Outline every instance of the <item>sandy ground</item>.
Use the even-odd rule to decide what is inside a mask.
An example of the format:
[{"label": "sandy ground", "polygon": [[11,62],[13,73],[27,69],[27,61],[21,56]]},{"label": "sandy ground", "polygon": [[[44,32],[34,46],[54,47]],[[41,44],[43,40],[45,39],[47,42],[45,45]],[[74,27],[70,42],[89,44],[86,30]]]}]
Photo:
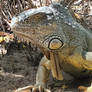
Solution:
[{"label": "sandy ground", "polygon": [[[28,46],[27,45],[27,49],[22,43],[18,44],[12,43],[8,48],[8,53],[2,57],[1,56],[0,63],[0,92],[11,92],[16,89],[20,87],[24,87],[26,86],[35,84],[35,78],[38,65],[39,62],[42,56],[41,52],[37,49],[34,49]],[[52,90],[52,92],[79,92],[77,88],[78,88],[79,85],[83,85],[87,86],[90,85],[89,80],[90,79],[82,80],[76,80],[72,81],[74,80],[66,81],[58,81],[52,78],[51,74],[50,77],[50,81],[48,83],[48,88]],[[67,79],[67,77],[69,76],[65,75]]]}]

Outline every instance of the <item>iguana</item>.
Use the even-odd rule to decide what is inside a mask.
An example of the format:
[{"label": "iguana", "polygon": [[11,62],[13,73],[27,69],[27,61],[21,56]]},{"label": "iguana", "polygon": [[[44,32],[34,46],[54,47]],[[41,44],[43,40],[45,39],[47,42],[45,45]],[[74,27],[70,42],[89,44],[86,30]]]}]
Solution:
[{"label": "iguana", "polygon": [[[35,9],[30,9],[23,12],[13,17],[10,24],[11,28],[14,33],[19,39],[23,41],[30,42],[33,44],[34,44],[41,49],[44,55],[44,57],[42,58],[40,63],[39,66],[36,77],[36,82],[35,86],[30,86],[27,88],[31,88],[32,92],[37,92],[35,91],[39,90],[39,92],[42,92],[43,89],[43,87],[45,92],[50,92],[50,90],[47,90],[46,87],[47,82],[50,71],[52,72],[53,77],[57,79],[58,80],[63,80],[63,78],[62,71],[63,71],[75,77],[76,78],[82,78],[90,76],[92,76],[92,36],[91,31],[86,30],[85,28],[78,23],[76,21],[72,16],[70,12],[67,8],[62,5],[58,3],[53,3],[53,4]],[[23,92],[18,90],[15,92]]]}]

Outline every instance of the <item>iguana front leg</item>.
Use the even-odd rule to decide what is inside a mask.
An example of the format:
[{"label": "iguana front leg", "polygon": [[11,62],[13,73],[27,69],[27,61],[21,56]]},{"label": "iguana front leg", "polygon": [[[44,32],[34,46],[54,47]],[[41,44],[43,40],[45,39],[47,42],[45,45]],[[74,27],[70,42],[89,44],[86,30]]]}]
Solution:
[{"label": "iguana front leg", "polygon": [[[91,62],[87,64],[91,65],[92,61],[92,52],[83,52],[83,58],[86,60]],[[83,86],[79,86],[79,90],[85,92],[92,92],[92,83],[91,86],[87,87]],[[91,68],[92,70],[92,67]]]},{"label": "iguana front leg", "polygon": [[15,92],[31,92],[29,91],[34,92],[52,92],[50,90],[46,89],[47,82],[48,80],[49,74],[50,70],[49,72],[50,68],[50,61],[44,56],[41,60],[40,64],[39,65],[39,66],[36,77],[36,83],[33,87],[32,85],[30,86],[29,86],[22,88],[17,89]]},{"label": "iguana front leg", "polygon": [[49,72],[50,68],[50,61],[44,56],[41,60],[40,64],[39,65],[36,77],[36,82],[35,86],[38,86],[36,87],[41,86],[43,86],[41,87],[46,88],[49,75],[50,70]]}]

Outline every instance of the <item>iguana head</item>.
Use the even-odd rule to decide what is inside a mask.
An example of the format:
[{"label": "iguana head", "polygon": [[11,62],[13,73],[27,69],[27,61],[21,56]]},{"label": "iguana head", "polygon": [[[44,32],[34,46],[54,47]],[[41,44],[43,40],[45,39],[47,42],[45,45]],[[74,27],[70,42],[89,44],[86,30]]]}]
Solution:
[{"label": "iguana head", "polygon": [[[59,12],[52,7],[52,5],[50,6],[45,6],[40,8],[34,9],[30,9],[25,11],[21,13],[16,16],[14,16],[12,20],[10,25],[12,29],[16,36],[22,40],[29,42],[30,42],[37,45],[47,49],[50,50],[55,50],[59,49],[63,47],[66,41],[66,38],[62,30],[62,28],[61,24],[59,20],[59,17],[56,15],[59,15]],[[58,4],[57,3],[56,8],[59,9],[60,5]]]}]

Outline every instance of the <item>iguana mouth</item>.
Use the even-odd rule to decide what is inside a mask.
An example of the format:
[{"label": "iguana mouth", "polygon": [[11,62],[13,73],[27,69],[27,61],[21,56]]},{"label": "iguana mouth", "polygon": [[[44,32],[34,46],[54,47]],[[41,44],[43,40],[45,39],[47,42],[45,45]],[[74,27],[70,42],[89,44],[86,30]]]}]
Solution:
[{"label": "iguana mouth", "polygon": [[20,41],[29,43],[30,42],[34,42],[34,40],[24,33],[20,32],[14,31],[15,38],[16,36],[18,41],[19,39]]}]

